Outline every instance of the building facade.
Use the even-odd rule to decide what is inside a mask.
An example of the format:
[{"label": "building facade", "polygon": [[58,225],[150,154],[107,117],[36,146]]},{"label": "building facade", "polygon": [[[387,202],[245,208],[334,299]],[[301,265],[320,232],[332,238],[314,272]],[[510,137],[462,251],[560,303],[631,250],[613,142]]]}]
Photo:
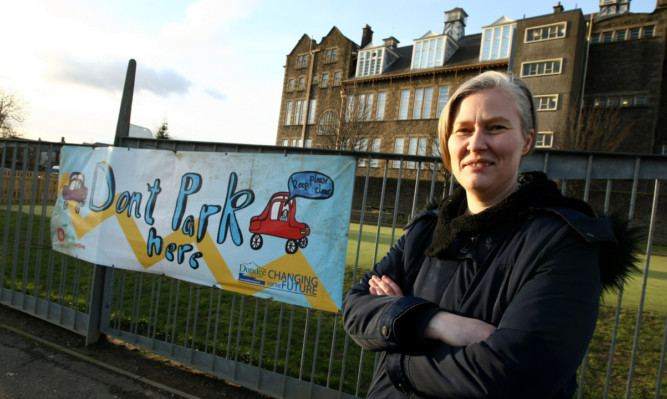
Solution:
[{"label": "building facade", "polygon": [[[465,34],[467,13],[461,7],[445,12],[445,23],[441,32],[430,31],[403,46],[397,38],[391,37],[376,41],[370,26],[363,27],[360,45],[349,39],[335,27],[318,43],[304,35],[287,57],[276,145],[317,147],[418,155],[438,155],[437,120],[449,97],[464,81],[486,70],[508,71],[526,82],[535,94],[538,113],[537,147],[651,153],[667,153],[665,94],[667,84],[665,63],[667,16],[667,0],[658,0],[652,13],[631,13],[629,0],[599,0],[600,11],[586,16],[579,9],[566,10],[558,3],[549,14],[516,20],[503,17],[482,28],[482,33]],[[410,169],[416,166],[408,161],[403,167]],[[381,166],[378,162],[371,160],[371,167]]]}]

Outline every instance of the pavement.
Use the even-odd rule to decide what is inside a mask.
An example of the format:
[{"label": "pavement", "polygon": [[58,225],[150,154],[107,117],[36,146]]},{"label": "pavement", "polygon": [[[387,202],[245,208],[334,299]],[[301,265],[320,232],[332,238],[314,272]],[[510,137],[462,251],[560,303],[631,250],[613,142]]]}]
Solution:
[{"label": "pavement", "polygon": [[47,322],[0,304],[0,399],[51,399],[66,398],[70,399],[145,398],[228,398],[261,399],[265,396],[168,360],[121,342],[107,339],[86,348],[83,337]]}]

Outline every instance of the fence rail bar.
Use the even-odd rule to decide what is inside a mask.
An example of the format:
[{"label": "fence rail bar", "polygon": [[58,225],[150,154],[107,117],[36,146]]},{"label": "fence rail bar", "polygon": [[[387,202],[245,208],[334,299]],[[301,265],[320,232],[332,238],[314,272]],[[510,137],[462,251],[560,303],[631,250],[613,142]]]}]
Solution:
[{"label": "fence rail bar", "polygon": [[[86,336],[86,344],[94,343],[103,333],[160,355],[276,398],[356,398],[366,392],[378,355],[360,349],[343,331],[340,313],[332,314],[223,291],[214,287],[203,287],[159,275],[151,275],[91,264],[51,251],[48,219],[57,195],[58,179],[50,170],[52,165],[59,163],[61,143],[0,140],[0,188],[1,222],[0,303]],[[640,330],[649,316],[643,305],[652,293],[646,288],[653,241],[667,242],[665,215],[659,213],[660,187],[667,179],[667,157],[654,155],[591,153],[539,149],[522,161],[522,170],[541,170],[559,182],[562,191],[597,203],[607,213],[621,207],[635,225],[645,228],[648,234],[647,253],[627,384],[619,388],[617,375],[628,370],[618,363],[616,346],[630,343],[619,326],[626,321],[621,308],[625,284],[619,292],[609,335],[603,337],[606,374],[599,382],[603,398],[620,395],[617,389],[626,389],[626,396],[647,395],[635,381],[650,373],[651,396],[660,397],[667,346],[667,323],[661,336],[660,358],[650,370],[638,372],[644,349],[638,345]],[[246,153],[315,154],[321,156],[352,155],[358,160],[352,216],[359,233],[350,234],[346,287],[359,279],[401,235],[400,226],[428,202],[451,194],[456,184],[437,157],[221,143],[152,140],[121,137],[120,145],[127,148],[220,153]],[[578,397],[585,397],[595,378],[590,350],[579,374]],[[657,312],[662,324],[667,310]]]}]

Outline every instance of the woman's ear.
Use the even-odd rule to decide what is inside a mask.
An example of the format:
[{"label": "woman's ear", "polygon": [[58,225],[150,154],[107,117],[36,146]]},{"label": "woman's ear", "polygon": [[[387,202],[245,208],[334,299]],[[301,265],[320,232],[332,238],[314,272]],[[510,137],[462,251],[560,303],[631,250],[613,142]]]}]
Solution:
[{"label": "woman's ear", "polygon": [[530,150],[532,148],[532,144],[535,137],[534,138],[535,134],[534,128],[529,131],[528,137],[527,135],[524,146],[522,148],[522,155],[526,155]]}]

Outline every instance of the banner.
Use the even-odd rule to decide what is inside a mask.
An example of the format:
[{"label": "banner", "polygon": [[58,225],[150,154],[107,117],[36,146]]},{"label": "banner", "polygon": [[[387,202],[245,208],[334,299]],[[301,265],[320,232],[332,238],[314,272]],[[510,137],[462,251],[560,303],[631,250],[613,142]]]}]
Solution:
[{"label": "banner", "polygon": [[307,307],[335,312],[341,307],[346,252],[355,168],[354,157],[273,154],[179,152],[121,148],[95,148],[64,146],[62,152],[57,200],[51,221],[52,246],[55,250],[93,263],[125,269],[163,274],[183,280]]}]

